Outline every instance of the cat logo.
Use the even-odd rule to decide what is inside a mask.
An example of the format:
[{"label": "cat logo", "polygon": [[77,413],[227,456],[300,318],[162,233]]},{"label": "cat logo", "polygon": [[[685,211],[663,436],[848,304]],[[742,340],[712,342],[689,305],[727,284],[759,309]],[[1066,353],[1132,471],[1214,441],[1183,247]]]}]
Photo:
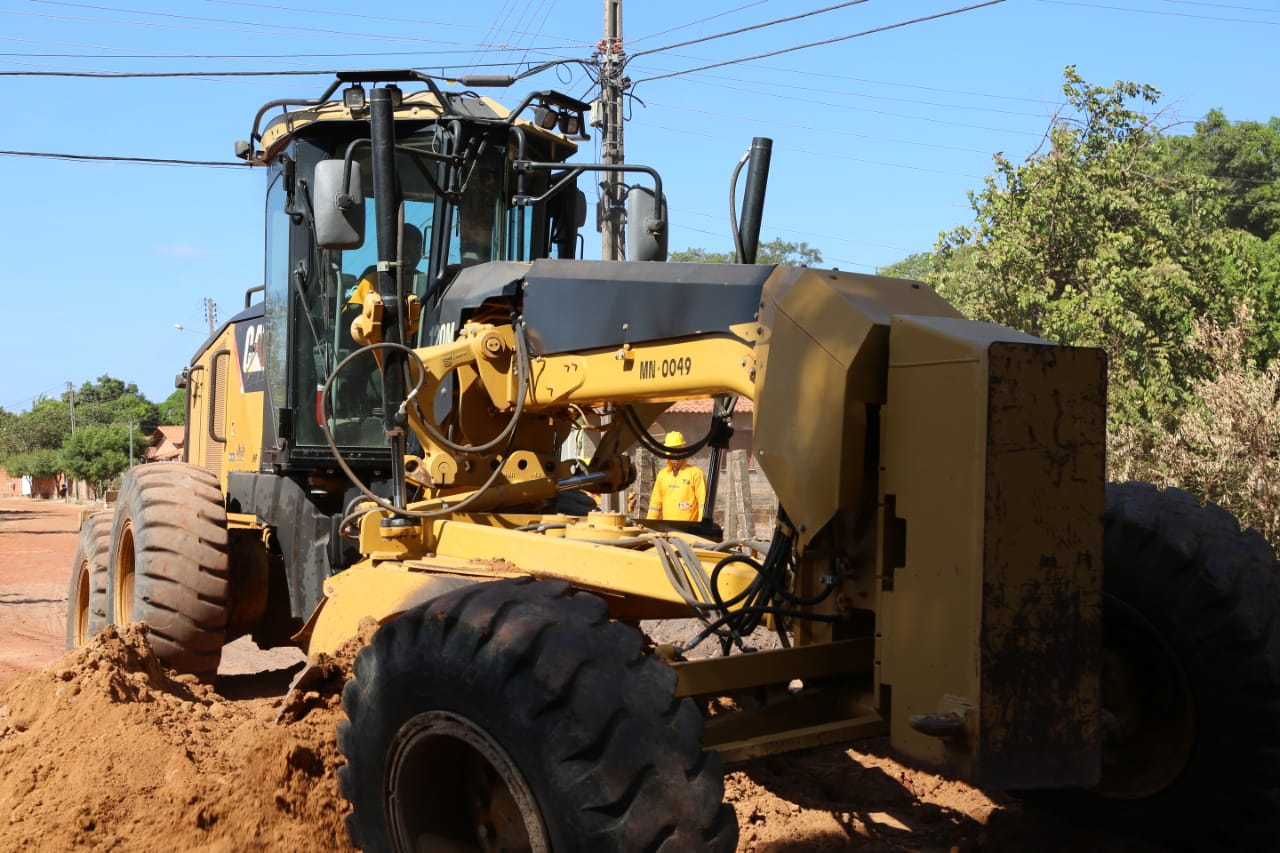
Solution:
[{"label": "cat logo", "polygon": [[242,356],[242,373],[248,373],[261,372],[264,368],[262,357],[263,324],[259,323],[248,326],[246,330],[244,350]]},{"label": "cat logo", "polygon": [[263,391],[266,386],[265,355],[266,344],[264,323],[260,320],[236,327],[236,342],[240,367],[241,389],[245,393]]}]

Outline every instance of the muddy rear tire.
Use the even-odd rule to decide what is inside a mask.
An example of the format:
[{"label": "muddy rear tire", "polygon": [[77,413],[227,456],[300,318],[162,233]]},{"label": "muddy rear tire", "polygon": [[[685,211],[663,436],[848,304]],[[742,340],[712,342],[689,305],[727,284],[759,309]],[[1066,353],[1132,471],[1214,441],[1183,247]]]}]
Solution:
[{"label": "muddy rear tire", "polygon": [[1055,804],[1075,823],[1096,823],[1149,837],[1174,850],[1271,850],[1280,836],[1280,582],[1274,549],[1255,531],[1241,531],[1233,515],[1213,504],[1202,506],[1191,494],[1175,489],[1160,491],[1146,483],[1108,485],[1105,517],[1104,576],[1103,769],[1101,783],[1094,790],[1066,795]]},{"label": "muddy rear tire", "polygon": [[143,621],[149,626],[148,643],[166,667],[210,681],[216,674],[227,629],[229,605],[228,544],[226,514],[217,476],[196,466],[175,462],[146,464],[129,470],[123,480],[112,525],[107,592],[107,619],[114,624]]},{"label": "muddy rear tire", "polygon": [[358,657],[342,701],[349,719],[339,725],[338,744],[348,763],[338,771],[341,791],[354,807],[348,822],[353,842],[367,851],[516,849],[560,853],[622,851],[733,851],[738,832],[733,809],[722,803],[723,779],[719,757],[701,748],[702,719],[692,701],[672,698],[676,675],[669,667],[641,653],[642,639],[637,631],[609,620],[604,602],[559,582],[522,580],[479,583],[447,594],[384,625]]},{"label": "muddy rear tire", "polygon": [[107,624],[106,610],[108,565],[108,555],[111,536],[112,512],[96,512],[85,520],[80,531],[74,556],[68,598],[68,609],[66,633],[66,648],[71,649],[83,646]]}]

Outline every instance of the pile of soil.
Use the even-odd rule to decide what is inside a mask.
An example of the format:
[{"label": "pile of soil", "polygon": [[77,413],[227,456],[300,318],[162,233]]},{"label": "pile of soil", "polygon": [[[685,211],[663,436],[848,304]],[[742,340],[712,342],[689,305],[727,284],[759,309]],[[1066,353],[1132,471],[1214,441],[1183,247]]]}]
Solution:
[{"label": "pile of soil", "polygon": [[336,689],[308,694],[309,701],[278,724],[282,698],[229,699],[188,677],[170,677],[146,645],[143,625],[107,629],[87,646],[69,653],[50,666],[17,679],[0,696],[0,816],[0,850],[152,850],[157,847],[195,851],[329,851],[350,849],[344,825],[345,805],[337,790],[334,730],[341,713]]}]

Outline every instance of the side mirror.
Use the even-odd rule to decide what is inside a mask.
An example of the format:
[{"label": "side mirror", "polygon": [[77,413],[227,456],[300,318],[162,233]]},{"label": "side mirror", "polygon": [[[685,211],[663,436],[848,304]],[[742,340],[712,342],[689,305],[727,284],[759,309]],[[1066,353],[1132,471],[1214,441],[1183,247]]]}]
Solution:
[{"label": "side mirror", "polygon": [[550,213],[554,223],[553,236],[558,258],[574,258],[577,250],[579,231],[586,222],[587,206],[585,194],[574,186],[570,186],[561,192],[549,202]]},{"label": "side mirror", "polygon": [[358,161],[351,161],[347,186],[342,186],[346,165],[343,160],[325,160],[315,164],[313,198],[316,237],[319,248],[344,250],[359,248],[364,242],[365,217],[360,165]]},{"label": "side mirror", "polygon": [[665,261],[668,254],[667,231],[667,215],[665,198],[657,200],[653,190],[640,186],[633,186],[627,194],[627,229],[628,259],[636,261]]}]

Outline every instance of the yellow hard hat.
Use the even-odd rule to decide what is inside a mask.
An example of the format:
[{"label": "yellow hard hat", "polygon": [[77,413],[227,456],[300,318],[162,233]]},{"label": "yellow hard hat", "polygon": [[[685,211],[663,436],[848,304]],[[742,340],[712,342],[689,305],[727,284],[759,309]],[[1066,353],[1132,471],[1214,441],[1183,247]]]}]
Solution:
[{"label": "yellow hard hat", "polygon": [[664,446],[669,448],[674,447],[679,447],[685,445],[685,438],[681,432],[673,430],[667,433],[664,442]]}]

